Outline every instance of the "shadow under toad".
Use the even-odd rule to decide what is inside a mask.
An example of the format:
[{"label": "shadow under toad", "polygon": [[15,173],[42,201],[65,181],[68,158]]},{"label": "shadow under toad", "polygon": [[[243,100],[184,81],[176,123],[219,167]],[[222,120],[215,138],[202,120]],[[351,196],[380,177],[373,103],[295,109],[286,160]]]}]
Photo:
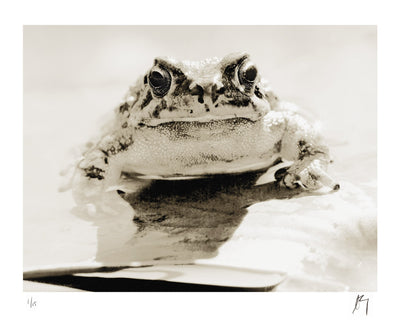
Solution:
[{"label": "shadow under toad", "polygon": [[280,188],[275,182],[255,187],[255,182],[266,171],[241,174],[229,175],[219,175],[193,180],[145,180],[137,181],[139,186],[135,192],[120,195],[131,205],[134,210],[133,222],[116,218],[111,221],[97,221],[98,233],[98,248],[96,256],[96,261],[109,265],[122,265],[136,262],[140,265],[148,265],[172,263],[190,263],[197,259],[208,259],[216,256],[219,247],[230,239],[247,213],[247,207],[255,203],[272,199],[278,199],[289,198],[300,194],[301,190],[289,190],[285,188]]}]

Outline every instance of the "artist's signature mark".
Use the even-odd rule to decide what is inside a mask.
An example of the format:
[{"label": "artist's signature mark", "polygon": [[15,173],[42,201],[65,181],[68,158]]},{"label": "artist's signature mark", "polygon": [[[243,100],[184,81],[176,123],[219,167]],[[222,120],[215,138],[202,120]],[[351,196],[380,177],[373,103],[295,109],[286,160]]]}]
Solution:
[{"label": "artist's signature mark", "polygon": [[352,313],[354,314],[354,312],[360,308],[362,304],[365,305],[365,312],[367,316],[368,314],[368,312],[369,298],[365,298],[364,295],[357,295],[356,302],[355,300],[355,305]]},{"label": "artist's signature mark", "polygon": [[29,308],[33,308],[37,306],[37,301],[33,300],[32,296],[31,299],[30,297],[27,301],[27,305],[28,303]]}]

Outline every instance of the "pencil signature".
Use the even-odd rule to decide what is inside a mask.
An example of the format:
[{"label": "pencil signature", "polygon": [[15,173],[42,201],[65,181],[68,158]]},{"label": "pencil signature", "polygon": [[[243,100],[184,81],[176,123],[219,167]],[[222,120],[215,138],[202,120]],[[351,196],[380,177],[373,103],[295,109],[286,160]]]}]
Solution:
[{"label": "pencil signature", "polygon": [[366,315],[368,315],[368,312],[369,298],[364,298],[364,295],[357,295],[357,296],[354,308],[352,313],[354,314],[355,311],[359,309],[362,302],[366,302],[366,307],[365,312],[366,310]]}]

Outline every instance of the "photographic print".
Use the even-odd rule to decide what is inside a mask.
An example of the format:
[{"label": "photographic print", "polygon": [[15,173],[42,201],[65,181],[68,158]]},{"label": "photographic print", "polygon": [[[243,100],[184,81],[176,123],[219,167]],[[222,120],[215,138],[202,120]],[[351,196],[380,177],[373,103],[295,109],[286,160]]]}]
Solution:
[{"label": "photographic print", "polygon": [[211,291],[336,292],[377,291],[377,187],[376,26],[177,26],[26,26],[23,31],[24,157],[23,267],[24,291],[140,291]]}]

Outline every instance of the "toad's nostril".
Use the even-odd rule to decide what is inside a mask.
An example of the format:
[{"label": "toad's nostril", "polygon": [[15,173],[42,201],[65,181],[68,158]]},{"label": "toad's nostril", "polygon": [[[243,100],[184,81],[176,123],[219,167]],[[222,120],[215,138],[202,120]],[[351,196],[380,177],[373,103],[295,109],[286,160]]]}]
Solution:
[{"label": "toad's nostril", "polygon": [[196,85],[190,90],[190,94],[193,95],[202,95],[204,94],[204,90],[202,86],[198,85]]},{"label": "toad's nostril", "polygon": [[225,91],[225,87],[221,86],[222,87],[218,87],[217,84],[214,84],[211,88],[211,98],[213,103],[215,103],[220,95],[223,95]]},{"label": "toad's nostril", "polygon": [[204,103],[204,88],[202,86],[198,85],[195,85],[190,91],[190,93],[192,96],[197,95],[198,97],[198,102],[200,103]]}]

